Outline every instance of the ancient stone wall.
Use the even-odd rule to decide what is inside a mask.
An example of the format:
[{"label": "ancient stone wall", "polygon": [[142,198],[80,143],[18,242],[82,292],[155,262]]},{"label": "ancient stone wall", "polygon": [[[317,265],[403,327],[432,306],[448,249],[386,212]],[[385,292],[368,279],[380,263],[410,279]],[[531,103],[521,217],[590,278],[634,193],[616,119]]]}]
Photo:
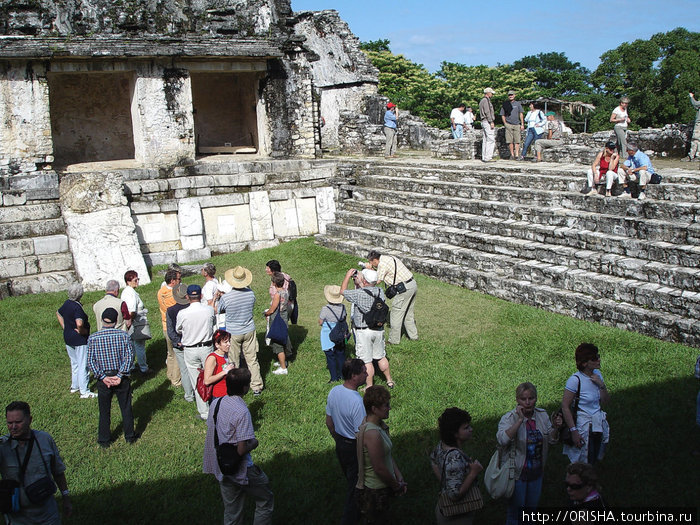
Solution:
[{"label": "ancient stone wall", "polygon": [[143,34],[180,35],[187,33],[197,33],[228,36],[264,36],[277,31],[291,13],[291,0],[126,0],[117,2],[110,0],[67,0],[59,2],[46,0],[9,0],[0,7],[0,34],[43,35],[84,35],[96,33],[113,34],[121,33],[130,34],[139,33]]}]

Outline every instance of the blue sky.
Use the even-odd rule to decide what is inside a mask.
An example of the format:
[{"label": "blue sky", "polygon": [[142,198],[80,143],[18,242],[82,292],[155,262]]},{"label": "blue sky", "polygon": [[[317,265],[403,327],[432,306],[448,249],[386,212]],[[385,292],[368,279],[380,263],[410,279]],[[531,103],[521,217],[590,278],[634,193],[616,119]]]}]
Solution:
[{"label": "blue sky", "polygon": [[648,38],[656,33],[665,32],[680,26],[692,31],[700,31],[700,2],[696,0],[585,0],[541,0],[534,2],[507,0],[492,3],[460,2],[452,0],[372,0],[291,0],[294,11],[336,9],[361,41],[390,39],[392,51],[424,65],[431,71],[435,71],[443,60],[471,65],[509,63],[528,55],[552,51],[564,52],[571,60],[591,69],[597,67],[600,55],[626,41]]}]

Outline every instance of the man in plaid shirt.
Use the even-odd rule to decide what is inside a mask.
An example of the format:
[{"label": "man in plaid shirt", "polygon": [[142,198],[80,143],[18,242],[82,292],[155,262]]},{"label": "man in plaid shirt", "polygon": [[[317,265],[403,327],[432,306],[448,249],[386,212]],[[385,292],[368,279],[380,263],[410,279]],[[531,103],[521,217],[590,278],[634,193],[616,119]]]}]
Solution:
[{"label": "man in plaid shirt", "polygon": [[124,436],[128,443],[133,443],[141,436],[134,429],[134,420],[132,410],[132,392],[129,374],[133,366],[134,352],[131,339],[127,332],[114,328],[117,322],[118,312],[111,307],[104,310],[102,314],[102,322],[103,328],[88,338],[88,367],[92,372],[97,380],[99,415],[98,442],[103,448],[107,448],[112,443],[110,430],[111,420],[111,402],[113,395],[117,396],[123,420]]}]

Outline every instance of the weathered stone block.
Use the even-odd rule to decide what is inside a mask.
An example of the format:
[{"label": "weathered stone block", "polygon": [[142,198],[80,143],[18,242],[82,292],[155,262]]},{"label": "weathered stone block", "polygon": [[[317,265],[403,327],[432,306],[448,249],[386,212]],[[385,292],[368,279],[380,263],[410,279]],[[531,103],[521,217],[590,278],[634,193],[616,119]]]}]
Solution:
[{"label": "weathered stone block", "polygon": [[196,261],[206,260],[211,258],[211,250],[207,247],[203,248],[190,250],[181,250],[176,253],[177,261],[179,263],[184,263]]},{"label": "weathered stone block", "polygon": [[54,253],[67,252],[69,248],[68,243],[68,237],[65,235],[51,235],[53,236],[37,237],[33,239],[34,249],[34,253],[38,255]]},{"label": "weathered stone block", "polygon": [[20,257],[34,254],[34,242],[30,239],[18,239],[16,240],[12,240],[0,241],[0,254],[5,258],[11,258]]},{"label": "weathered stone block", "polygon": [[195,236],[203,234],[203,225],[201,209],[198,199],[194,198],[178,200],[178,221],[180,233],[182,237],[187,236]]},{"label": "weathered stone block", "polygon": [[274,239],[274,232],[269,198],[267,192],[261,191],[256,192],[250,192],[249,196],[250,214],[251,218],[253,239],[258,240],[267,240]]},{"label": "weathered stone block", "polygon": [[119,172],[91,172],[89,173],[69,173],[62,178],[60,186],[61,204],[65,211],[76,213],[87,213],[105,210],[112,207],[126,205],[126,199],[123,193],[123,180]]},{"label": "weathered stone block", "polygon": [[129,269],[137,271],[142,280],[142,284],[147,284],[150,280],[141,252],[135,226],[128,207],[124,206],[82,214],[65,213],[66,229],[74,259],[75,269],[85,286],[102,287],[107,280],[120,277]]},{"label": "weathered stone block", "polygon": [[25,275],[26,272],[25,267],[25,259],[21,257],[16,258],[10,258],[0,259],[0,277],[1,279]]},{"label": "weathered stone block", "polygon": [[62,254],[44,255],[38,258],[38,271],[42,273],[49,273],[57,271],[68,270],[72,269],[73,265],[73,259],[72,254],[68,253],[60,253]]},{"label": "weathered stone block", "polygon": [[[23,295],[33,293],[47,293],[65,290],[72,283],[77,281],[76,274],[72,271],[62,271],[60,272],[54,272],[47,274],[41,274],[34,276],[13,278],[9,284],[10,295]],[[86,290],[96,290],[102,288],[84,284]]]},{"label": "weathered stone block", "polygon": [[295,199],[297,211],[299,230],[300,235],[309,235],[317,233],[319,232],[316,210],[316,205],[315,198],[311,198]]},{"label": "weathered stone block", "polygon": [[177,214],[173,213],[157,213],[153,214],[137,215],[133,217],[139,241],[142,244],[148,244],[179,240],[180,234]]},{"label": "weathered stone block", "polygon": [[5,206],[16,206],[25,204],[27,201],[27,197],[26,192],[17,192],[13,193],[2,193],[2,204]]},{"label": "weathered stone block", "polygon": [[192,250],[198,250],[204,248],[204,235],[189,235],[187,236],[182,236],[181,241],[182,249],[187,251]]},{"label": "weathered stone block", "polygon": [[299,218],[297,212],[297,208],[294,200],[283,200],[271,201],[272,218],[275,235],[278,237],[294,237],[300,235],[299,224]]},{"label": "weathered stone block", "polygon": [[219,208],[206,208],[202,210],[204,218],[206,241],[207,246],[248,241],[253,239],[253,234],[251,220],[250,209],[248,205],[238,205]]}]

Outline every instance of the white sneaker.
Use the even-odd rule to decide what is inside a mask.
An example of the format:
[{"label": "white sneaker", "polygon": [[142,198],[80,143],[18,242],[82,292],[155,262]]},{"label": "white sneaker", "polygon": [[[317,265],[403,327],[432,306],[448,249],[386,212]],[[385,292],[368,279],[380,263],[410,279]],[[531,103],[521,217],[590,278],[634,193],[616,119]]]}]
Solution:
[{"label": "white sneaker", "polygon": [[80,398],[83,399],[89,399],[96,398],[97,396],[97,394],[93,392],[87,392],[85,393],[80,395]]},{"label": "white sneaker", "polygon": [[274,362],[273,364],[273,368],[279,368],[281,366],[279,362]]},{"label": "white sneaker", "polygon": [[286,375],[288,374],[288,370],[285,368],[279,368],[271,372],[275,375]]},{"label": "white sneaker", "polygon": [[71,388],[70,391],[71,395],[73,393],[79,392],[79,389],[77,388]]},{"label": "white sneaker", "polygon": [[641,200],[643,200],[647,197],[645,197],[645,192],[643,191],[639,193],[638,199]]}]

